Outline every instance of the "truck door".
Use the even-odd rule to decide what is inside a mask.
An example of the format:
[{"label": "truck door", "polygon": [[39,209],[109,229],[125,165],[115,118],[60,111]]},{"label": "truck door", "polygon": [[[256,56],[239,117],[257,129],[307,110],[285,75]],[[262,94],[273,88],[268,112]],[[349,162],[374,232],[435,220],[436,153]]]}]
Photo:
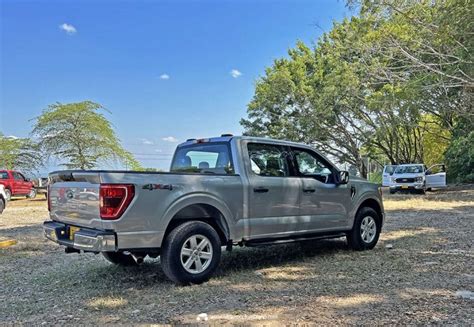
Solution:
[{"label": "truck door", "polygon": [[249,179],[248,201],[249,233],[252,239],[259,238],[284,236],[293,233],[298,220],[299,209],[300,183],[299,179],[290,176],[289,153],[287,148],[278,144],[264,143],[247,143],[247,172]]},{"label": "truck door", "polygon": [[318,231],[329,229],[345,228],[348,224],[348,213],[352,207],[351,192],[347,184],[341,185],[336,183],[336,178],[337,170],[329,163],[315,152],[305,148],[291,147],[294,159],[295,173],[301,179],[300,216],[299,231]]},{"label": "truck door", "polygon": [[426,188],[442,188],[446,187],[446,175],[445,166],[441,164],[431,166],[425,173],[426,179]]},{"label": "truck door", "polygon": [[14,172],[12,173],[13,177],[13,181],[12,194],[14,194],[23,195],[28,193],[26,190],[25,181],[24,177],[19,173],[18,172]]},{"label": "truck door", "polygon": [[396,165],[385,165],[382,174],[382,186],[390,186],[391,182],[391,177],[396,167]]}]

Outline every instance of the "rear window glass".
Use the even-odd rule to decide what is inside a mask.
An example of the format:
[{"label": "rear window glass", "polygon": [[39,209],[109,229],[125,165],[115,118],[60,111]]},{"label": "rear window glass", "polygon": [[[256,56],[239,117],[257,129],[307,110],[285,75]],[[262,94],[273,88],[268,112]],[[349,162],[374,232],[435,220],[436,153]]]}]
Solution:
[{"label": "rear window glass", "polygon": [[171,172],[184,172],[210,174],[233,174],[234,170],[232,164],[228,143],[209,143],[207,144],[199,144],[178,148],[174,157],[171,167]]}]

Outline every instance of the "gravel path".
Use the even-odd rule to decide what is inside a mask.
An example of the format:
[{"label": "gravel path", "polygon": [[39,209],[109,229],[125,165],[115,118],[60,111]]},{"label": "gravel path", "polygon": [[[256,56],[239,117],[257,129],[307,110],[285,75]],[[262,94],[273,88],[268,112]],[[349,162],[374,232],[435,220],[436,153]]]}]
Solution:
[{"label": "gravel path", "polygon": [[63,249],[43,239],[40,223],[47,217],[46,201],[42,200],[13,200],[0,217],[0,240],[13,238],[19,241],[16,245],[0,250],[0,325],[11,323],[35,324],[174,323],[195,323],[199,314],[206,312],[209,324],[286,324],[314,322],[320,324],[444,324],[473,325],[474,301],[468,297],[474,290],[474,252],[472,247],[474,214],[474,187],[459,188],[419,195],[386,195],[385,202],[387,216],[381,240],[373,251],[353,252],[347,249],[344,239],[258,248],[237,248],[231,253],[225,253],[217,276],[208,283],[187,287],[177,287],[165,279],[158,260],[147,260],[143,266],[128,269],[112,266],[99,255],[87,254],[65,254]]}]

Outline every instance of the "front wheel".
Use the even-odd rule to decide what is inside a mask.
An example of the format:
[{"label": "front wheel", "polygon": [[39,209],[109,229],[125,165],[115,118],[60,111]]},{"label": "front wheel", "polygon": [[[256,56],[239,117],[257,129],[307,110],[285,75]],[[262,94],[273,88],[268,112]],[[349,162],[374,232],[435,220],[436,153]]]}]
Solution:
[{"label": "front wheel", "polygon": [[381,219],[375,210],[369,207],[364,207],[359,210],[357,214],[355,219],[353,228],[347,235],[347,240],[350,247],[355,250],[360,251],[364,250],[373,249],[377,243],[380,235],[381,229]]},{"label": "front wheel", "polygon": [[2,198],[0,198],[0,214],[2,213],[5,208],[5,200]]},{"label": "front wheel", "polygon": [[182,224],[173,229],[166,238],[163,245],[161,255],[161,262],[164,273],[168,278],[176,283],[185,285],[194,284],[198,284],[207,281],[212,275],[216,269],[220,261],[221,251],[221,244],[219,236],[213,227],[203,222],[199,221],[191,221]]},{"label": "front wheel", "polygon": [[122,252],[102,252],[102,256],[103,255],[105,259],[114,264],[121,266],[136,266],[138,265],[134,258],[130,255],[127,255]]}]

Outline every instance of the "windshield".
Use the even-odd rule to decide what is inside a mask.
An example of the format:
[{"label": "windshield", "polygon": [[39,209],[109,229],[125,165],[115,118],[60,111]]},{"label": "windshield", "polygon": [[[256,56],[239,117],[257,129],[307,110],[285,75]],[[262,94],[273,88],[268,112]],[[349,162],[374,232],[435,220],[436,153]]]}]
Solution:
[{"label": "windshield", "polygon": [[423,166],[421,165],[407,165],[405,166],[397,166],[397,168],[395,170],[395,174],[403,174],[418,173],[422,173],[423,171]]},{"label": "windshield", "polygon": [[208,143],[206,144],[196,144],[178,148],[175,154],[170,171],[175,172],[203,173],[206,174],[233,174],[234,170],[230,158],[229,146],[228,143]]},{"label": "windshield", "polygon": [[384,169],[384,172],[389,174],[393,174],[393,173],[395,170],[397,166],[393,165],[386,165]]}]

